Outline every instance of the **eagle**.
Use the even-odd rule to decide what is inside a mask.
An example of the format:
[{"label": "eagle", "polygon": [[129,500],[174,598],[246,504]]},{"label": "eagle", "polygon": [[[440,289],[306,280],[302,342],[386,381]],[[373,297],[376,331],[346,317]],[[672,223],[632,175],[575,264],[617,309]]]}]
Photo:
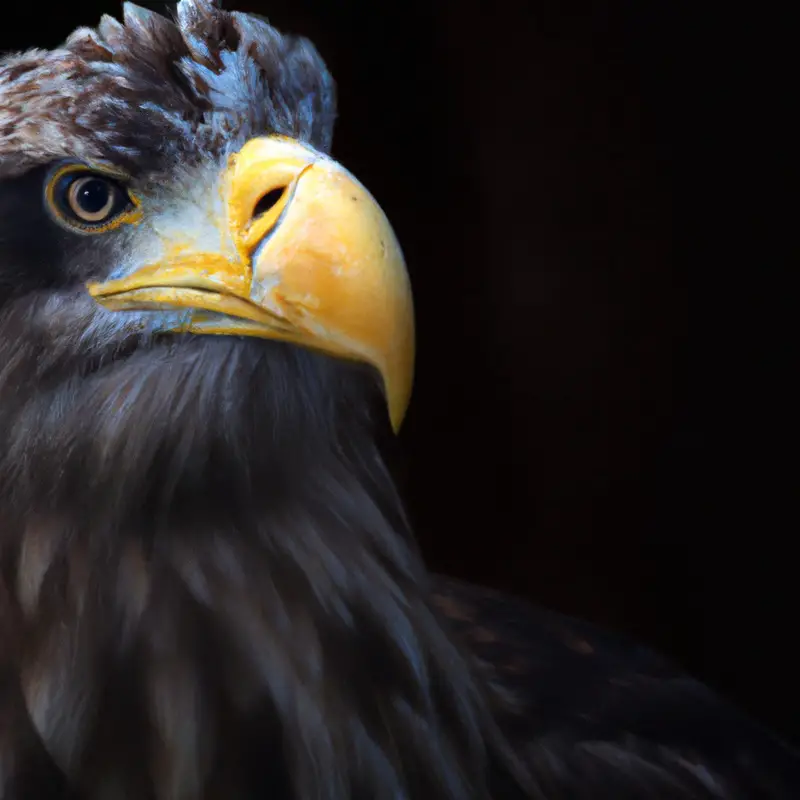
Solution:
[{"label": "eagle", "polygon": [[280,33],[260,17],[224,10],[213,0],[180,0],[171,18],[125,3],[122,22],[105,15],[95,28],[79,28],[57,49],[11,54],[0,61],[0,800],[454,800],[694,798],[800,798],[800,760],[789,746],[662,658],[607,632],[494,592],[429,573],[419,552],[391,469],[391,450],[411,396],[415,344],[412,294],[401,247],[376,199],[330,155],[335,112],[334,81],[309,40]]}]

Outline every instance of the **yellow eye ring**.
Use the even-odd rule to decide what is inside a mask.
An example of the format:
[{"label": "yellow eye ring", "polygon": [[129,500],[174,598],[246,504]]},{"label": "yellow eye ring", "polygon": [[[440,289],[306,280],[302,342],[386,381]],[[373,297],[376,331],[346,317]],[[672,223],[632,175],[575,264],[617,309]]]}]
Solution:
[{"label": "yellow eye ring", "polygon": [[142,217],[139,201],[126,187],[119,176],[89,168],[79,164],[71,164],[55,170],[48,180],[45,191],[45,197],[48,208],[57,221],[71,229],[84,233],[102,233],[116,228],[125,223],[138,223]]}]

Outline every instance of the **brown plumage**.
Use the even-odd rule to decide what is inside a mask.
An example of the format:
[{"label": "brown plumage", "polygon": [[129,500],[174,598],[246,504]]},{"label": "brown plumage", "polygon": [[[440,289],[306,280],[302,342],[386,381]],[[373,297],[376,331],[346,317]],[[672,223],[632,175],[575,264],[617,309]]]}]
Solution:
[{"label": "brown plumage", "polygon": [[146,209],[180,214],[188,191],[249,137],[278,132],[329,149],[335,111],[332,79],[309,42],[281,35],[260,19],[221,10],[209,0],[181,0],[175,22],[127,5],[123,26],[105,17],[96,30],[79,29],[60,50],[10,56],[0,67],[0,798],[49,800],[414,799],[796,797],[800,783],[794,755],[655,657],[574,623],[428,575],[415,547],[380,444],[391,441],[383,395],[373,370],[288,345],[229,337],[163,336],[148,314],[113,314],[86,294],[85,281],[105,278],[134,251],[147,247],[148,227],[96,237],[76,236],[53,223],[42,204],[42,185],[52,165],[66,159],[126,170]]},{"label": "brown plumage", "polygon": [[305,140],[324,152],[330,148],[335,112],[334,84],[316,49],[306,39],[282,35],[259,18],[236,12],[223,12],[210,0],[177,4],[177,24],[155,13],[126,3],[123,24],[105,15],[96,29],[78,28],[59,50],[35,50],[5,58],[0,67],[0,177],[10,177],[52,160],[67,158],[93,163],[107,162],[141,176],[170,177],[176,165],[184,167],[217,158],[257,133],[277,133]]}]

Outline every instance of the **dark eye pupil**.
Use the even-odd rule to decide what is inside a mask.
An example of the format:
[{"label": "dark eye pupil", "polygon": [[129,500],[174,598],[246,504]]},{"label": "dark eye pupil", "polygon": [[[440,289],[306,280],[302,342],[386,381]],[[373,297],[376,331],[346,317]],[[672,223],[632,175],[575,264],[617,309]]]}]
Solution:
[{"label": "dark eye pupil", "polygon": [[100,212],[105,208],[108,201],[111,189],[106,182],[98,179],[93,179],[84,182],[80,187],[76,193],[76,199],[82,209],[86,212],[91,214]]}]

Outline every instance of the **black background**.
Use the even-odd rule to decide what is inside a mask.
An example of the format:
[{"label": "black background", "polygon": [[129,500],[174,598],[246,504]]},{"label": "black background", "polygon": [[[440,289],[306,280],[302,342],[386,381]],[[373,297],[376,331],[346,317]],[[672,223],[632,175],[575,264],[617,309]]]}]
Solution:
[{"label": "black background", "polygon": [[[794,98],[790,50],[779,41],[786,24],[751,11],[703,8],[610,0],[356,2],[352,0],[240,0],[235,7],[266,14],[277,27],[313,38],[339,82],[341,115],[333,150],[383,204],[406,251],[416,295],[419,339],[416,394],[401,438],[409,465],[407,494],[422,546],[432,568],[523,594],[539,603],[624,631],[668,654],[793,739],[800,740],[796,585],[797,457],[792,433],[797,405],[788,399],[795,351],[792,299],[784,263],[791,220],[778,182],[786,171],[780,137]],[[101,12],[120,15],[118,2],[86,0],[73,5],[16,4],[0,30],[2,50],[55,45],[79,24],[95,24]]]}]

